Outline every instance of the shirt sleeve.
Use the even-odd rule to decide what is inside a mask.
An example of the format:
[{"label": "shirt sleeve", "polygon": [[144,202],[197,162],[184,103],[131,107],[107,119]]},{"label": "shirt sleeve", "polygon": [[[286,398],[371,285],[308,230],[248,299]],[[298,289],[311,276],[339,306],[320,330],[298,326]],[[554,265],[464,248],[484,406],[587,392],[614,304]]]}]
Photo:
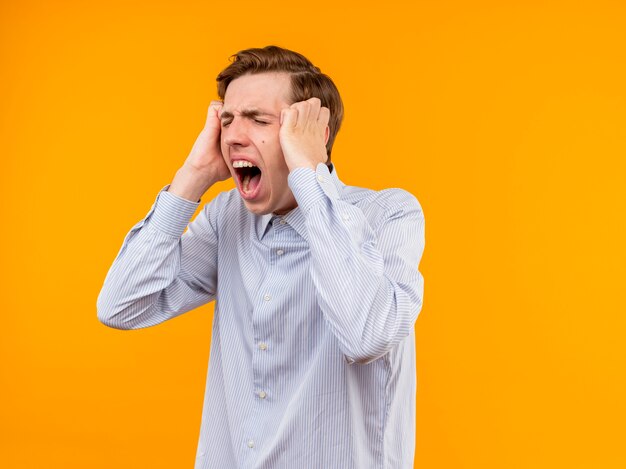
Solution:
[{"label": "shirt sleeve", "polygon": [[326,166],[320,163],[315,171],[309,168],[299,168],[291,172],[288,179],[289,185],[304,214],[312,260],[311,271],[321,310],[329,327],[338,339],[348,362],[368,363],[382,356],[411,333],[423,303],[423,278],[418,269],[424,246],[424,219],[420,204],[414,196],[400,189],[382,190],[374,201],[380,214],[375,221],[368,222],[363,210],[341,199]]},{"label": "shirt sleeve", "polygon": [[97,300],[97,318],[107,326],[119,329],[137,329],[155,325],[191,310],[214,299],[216,286],[217,244],[216,214],[219,196],[204,208],[192,223],[189,222],[199,204],[167,192],[168,184],[159,193],[154,204],[144,219],[138,222],[125,237],[121,248],[108,272]]}]

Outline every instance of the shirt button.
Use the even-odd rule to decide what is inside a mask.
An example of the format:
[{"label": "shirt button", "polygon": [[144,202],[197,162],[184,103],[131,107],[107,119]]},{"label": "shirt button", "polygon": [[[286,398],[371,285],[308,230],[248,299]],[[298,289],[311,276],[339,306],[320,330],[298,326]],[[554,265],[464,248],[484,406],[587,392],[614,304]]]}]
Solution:
[{"label": "shirt button", "polygon": [[247,442],[247,446],[250,448],[254,448],[254,441],[252,440],[250,440]]},{"label": "shirt button", "polygon": [[320,175],[318,175],[317,178],[318,181],[322,183],[326,181],[325,180],[324,176]]},{"label": "shirt button", "polygon": [[350,216],[347,214],[342,214],[342,218],[344,221],[348,221],[350,220]]},{"label": "shirt button", "polygon": [[276,251],[276,254],[280,256],[284,254],[284,251],[280,249]]},{"label": "shirt button", "polygon": [[265,399],[267,396],[266,392],[262,391],[261,390],[258,394],[258,395],[261,399]]},{"label": "shirt button", "polygon": [[265,296],[263,297],[264,301],[269,301],[271,300],[271,296],[269,294],[265,294],[267,295],[263,295]]},{"label": "shirt button", "polygon": [[280,224],[284,225],[285,223],[286,225],[286,221],[285,220],[281,218],[280,220]]},{"label": "shirt button", "polygon": [[258,344],[258,348],[261,350],[265,351],[267,348],[267,344],[263,342],[262,342]]}]

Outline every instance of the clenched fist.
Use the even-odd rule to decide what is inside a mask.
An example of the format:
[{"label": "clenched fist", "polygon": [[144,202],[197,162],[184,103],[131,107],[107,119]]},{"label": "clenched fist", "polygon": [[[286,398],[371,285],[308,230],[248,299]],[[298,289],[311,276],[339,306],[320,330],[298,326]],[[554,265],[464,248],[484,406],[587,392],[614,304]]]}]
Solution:
[{"label": "clenched fist", "polygon": [[328,158],[325,146],[329,135],[328,125],[330,114],[329,109],[321,106],[321,99],[313,97],[305,101],[297,102],[281,111],[279,137],[286,163],[290,171],[298,167],[308,167],[314,170],[319,163],[325,163]]}]

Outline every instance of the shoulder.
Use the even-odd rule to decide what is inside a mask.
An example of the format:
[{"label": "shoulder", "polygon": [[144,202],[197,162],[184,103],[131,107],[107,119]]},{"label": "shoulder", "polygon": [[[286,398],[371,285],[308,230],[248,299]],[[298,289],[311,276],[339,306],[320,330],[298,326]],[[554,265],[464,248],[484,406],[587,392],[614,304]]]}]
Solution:
[{"label": "shoulder", "polygon": [[398,210],[409,211],[413,211],[417,210],[421,212],[421,205],[415,196],[406,190],[399,188],[389,188],[377,192],[376,203],[382,207],[386,211],[393,211]]},{"label": "shoulder", "polygon": [[342,197],[344,201],[358,207],[365,213],[366,217],[374,221],[388,218],[394,216],[407,216],[411,215],[423,218],[423,213],[421,205],[416,197],[406,190],[399,188],[391,188],[380,190],[376,190],[353,186],[344,186]]},{"label": "shoulder", "polygon": [[231,190],[220,192],[209,202],[204,205],[203,210],[203,215],[211,221],[216,227],[223,223],[233,221],[230,219],[245,216],[246,210],[241,199],[238,194],[236,189],[231,189]]}]

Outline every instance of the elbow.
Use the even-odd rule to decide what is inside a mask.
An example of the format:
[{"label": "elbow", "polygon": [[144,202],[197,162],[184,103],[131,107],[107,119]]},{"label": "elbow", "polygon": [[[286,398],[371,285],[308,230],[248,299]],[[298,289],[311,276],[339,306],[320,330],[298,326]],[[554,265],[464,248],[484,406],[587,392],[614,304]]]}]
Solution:
[{"label": "elbow", "polygon": [[367,346],[362,345],[343,350],[344,355],[346,362],[350,365],[354,364],[361,365],[366,365],[375,361],[385,356],[397,346],[405,340],[412,334],[413,330],[406,330],[406,333],[398,335],[392,340],[381,341],[375,344]]},{"label": "elbow", "polygon": [[344,355],[346,362],[350,365],[356,364],[357,365],[366,365],[374,361],[384,355],[378,356],[371,355],[355,354],[353,353],[349,355]]},{"label": "elbow", "polygon": [[392,344],[386,345],[387,346],[381,344],[379,347],[352,347],[343,350],[345,360],[350,365],[356,364],[359,365],[366,365],[386,355],[390,351],[393,346]]},{"label": "elbow", "polygon": [[97,311],[97,318],[99,322],[108,327],[121,330],[129,330],[133,328],[130,325],[121,320],[120,312],[110,305],[102,295],[99,295],[96,307]]},{"label": "elbow", "polygon": [[379,336],[376,341],[370,339],[357,341],[359,342],[345,343],[340,345],[346,362],[350,365],[356,364],[359,365],[366,365],[386,355],[393,346],[393,344],[387,340],[382,340]]},{"label": "elbow", "polygon": [[99,322],[108,327],[116,329],[131,329],[128,327],[122,327],[125,326],[116,319],[115,315],[109,313],[105,310],[98,308],[97,313],[97,318]]},{"label": "elbow", "polygon": [[106,326],[115,329],[124,330],[128,330],[131,328],[122,326],[124,325],[114,319],[114,317],[102,314],[98,311],[97,317],[100,323],[101,323]]},{"label": "elbow", "polygon": [[422,307],[421,296],[419,300],[406,305],[402,310],[405,314],[389,317],[387,321],[379,327],[372,327],[364,331],[360,338],[343,344],[342,348],[347,364],[353,364],[366,365],[384,356],[396,347],[414,334],[414,326]]}]

